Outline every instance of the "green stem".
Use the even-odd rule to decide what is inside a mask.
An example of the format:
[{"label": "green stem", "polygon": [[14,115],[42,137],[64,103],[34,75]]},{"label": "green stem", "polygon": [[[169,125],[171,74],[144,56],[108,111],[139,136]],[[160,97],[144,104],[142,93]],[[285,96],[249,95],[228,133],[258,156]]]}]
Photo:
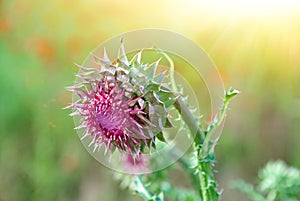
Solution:
[{"label": "green stem", "polygon": [[[175,107],[181,115],[181,117],[185,122],[189,128],[191,134],[194,138],[194,148],[197,153],[198,172],[199,183],[194,183],[198,180],[192,179],[194,185],[203,201],[217,201],[219,196],[216,188],[216,183],[214,179],[214,175],[212,165],[213,161],[208,159],[206,154],[203,158],[202,153],[208,151],[204,149],[209,149],[209,143],[214,130],[221,124],[225,116],[229,101],[232,97],[239,93],[237,90],[231,89],[225,94],[224,103],[219,116],[208,128],[205,133],[205,135],[202,133],[198,124],[193,115],[181,98],[179,97],[174,104]],[[162,51],[161,52],[168,61],[170,65],[170,79],[173,91],[178,94],[177,86],[174,77],[174,63],[170,57]],[[185,169],[189,169],[183,161],[179,161]],[[200,182],[200,188],[198,187]]]},{"label": "green stem", "polygon": [[214,173],[212,165],[212,162],[204,161],[199,161],[199,168],[203,170],[203,176],[205,179],[205,189],[202,189],[205,191],[201,191],[205,194],[206,197],[203,198],[203,200],[208,201],[217,201],[219,197],[219,194],[216,187],[216,182],[214,177]]},{"label": "green stem", "polygon": [[194,187],[197,189],[199,195],[201,195],[202,194],[201,189],[199,178],[195,176],[195,170],[191,168],[189,163],[183,156],[183,155],[178,149],[174,148],[171,151],[171,153],[172,157],[177,158],[178,158],[177,162],[179,163],[186,172],[190,178]]},{"label": "green stem", "polygon": [[[224,103],[221,109],[219,116],[216,118],[214,119],[216,120],[211,123],[213,124],[210,124],[206,131],[205,139],[204,140],[203,147],[204,147],[208,148],[208,144],[211,139],[212,135],[213,135],[215,130],[223,121],[226,115],[226,112],[228,108],[229,100],[230,99],[225,99]],[[205,151],[207,151],[206,149]]]},{"label": "green stem", "polygon": [[198,145],[202,144],[204,141],[204,137],[199,126],[198,127],[198,123],[195,119],[193,115],[186,105],[183,101],[181,97],[179,97],[174,104],[175,108],[176,108],[187,125],[190,131],[190,133],[194,139],[195,143]]},{"label": "green stem", "polygon": [[144,198],[144,200],[148,200],[151,199],[152,195],[153,194],[149,192],[144,186],[142,182],[142,180],[141,175],[137,175],[134,180],[134,189],[140,196]]},{"label": "green stem", "polygon": [[[194,138],[194,146],[195,150],[197,153],[198,167],[197,165],[198,175],[197,179],[192,179],[195,188],[199,193],[199,194],[203,201],[215,201],[210,199],[212,193],[210,192],[211,188],[209,188],[208,183],[209,185],[209,181],[207,173],[209,172],[213,173],[213,171],[210,165],[210,163],[206,162],[203,163],[200,159],[201,148],[205,138],[204,137],[197,123],[192,114],[188,108],[183,102],[181,98],[178,98],[175,103],[175,105],[176,109],[180,112],[181,116],[189,128],[191,134]],[[194,172],[193,174],[192,172],[191,178],[195,177]],[[213,179],[212,175],[209,179]],[[194,184],[197,180],[198,184]]]},{"label": "green stem", "polygon": [[205,169],[200,162],[198,165],[198,175],[201,185],[201,192],[203,201],[210,201],[209,198],[207,188],[208,185],[206,175]]},{"label": "green stem", "polygon": [[225,94],[223,105],[219,114],[219,115],[216,116],[213,121],[209,126],[205,132],[205,137],[202,148],[203,148],[201,158],[205,158],[209,153],[209,148],[210,150],[209,143],[211,140],[212,136],[217,127],[219,127],[223,121],[226,115],[226,112],[228,108],[228,105],[231,99],[232,98],[239,93],[239,91],[232,88],[230,88]]},{"label": "green stem", "polygon": [[214,178],[214,174],[212,165],[213,161],[209,157],[209,143],[213,134],[215,130],[223,121],[226,115],[226,113],[230,99],[240,92],[239,91],[234,89],[230,89],[229,91],[225,93],[224,103],[218,116],[214,119],[213,123],[209,126],[205,132],[205,135],[203,144],[197,144],[201,147],[197,149],[198,158],[199,178],[201,183],[202,189],[202,195],[203,201],[217,201],[219,197],[219,193],[217,192],[215,179]]},{"label": "green stem", "polygon": [[[216,183],[214,178],[214,174],[212,166],[213,161],[207,158],[207,153],[209,148],[209,144],[212,135],[217,127],[221,124],[225,117],[228,107],[229,101],[234,95],[239,92],[232,90],[226,93],[224,103],[221,109],[220,113],[212,124],[208,128],[205,133],[206,134],[204,137],[195,119],[190,111],[180,97],[176,101],[174,105],[181,115],[182,118],[185,122],[189,128],[191,134],[194,138],[194,148],[197,153],[198,167],[197,165],[198,171],[198,176],[200,184],[200,191],[199,189],[199,185],[194,185],[201,197],[203,201],[217,201],[219,196],[216,188]],[[203,153],[205,154],[203,157]]]},{"label": "green stem", "polygon": [[[187,126],[189,127],[190,133],[194,138],[195,146],[198,154],[197,155],[199,156],[201,144],[204,142],[204,137],[199,127],[198,123],[195,119],[193,115],[181,98],[179,97],[174,104],[176,109],[178,110],[181,115],[182,119],[186,122]],[[208,201],[207,196],[207,180],[205,177],[205,175],[201,169],[201,167],[198,173],[200,177],[195,177],[194,170],[189,167],[189,166],[184,159],[180,158],[179,162],[182,166],[188,173],[189,174],[194,186],[198,192],[203,201]],[[161,52],[163,55],[168,61],[170,65],[170,79],[173,91],[177,93],[178,91],[176,83],[174,77],[174,63],[172,59],[165,53]],[[199,161],[198,164],[200,164]]]}]

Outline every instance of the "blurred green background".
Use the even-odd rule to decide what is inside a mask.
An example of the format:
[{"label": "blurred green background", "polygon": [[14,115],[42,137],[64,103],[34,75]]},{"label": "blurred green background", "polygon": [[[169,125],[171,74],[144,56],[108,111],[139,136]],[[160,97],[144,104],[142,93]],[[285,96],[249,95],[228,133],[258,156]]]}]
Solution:
[{"label": "blurred green background", "polygon": [[234,1],[201,1],[191,0],[183,1],[177,0],[155,1],[118,1],[66,0],[42,1],[34,0],[28,1],[0,0],[0,201],[7,201],[50,201],[54,200],[65,201],[74,200],[85,201],[142,200],[119,188],[119,183],[114,180],[110,170],[103,167],[86,152],[73,129],[73,120],[68,115],[69,111],[62,110],[71,100],[71,95],[63,87],[72,85],[76,68],[73,63],[82,63],[89,52],[106,39],[121,33],[141,28],[162,28],[177,32],[190,38],[206,50],[212,58],[220,71],[226,87],[234,86],[243,93],[232,101],[231,106],[217,151],[216,175],[220,189],[224,189],[222,200],[248,200],[235,190],[230,188],[231,181],[240,177],[252,183],[257,170],[270,159],[283,159],[290,165],[300,167],[300,42],[300,5],[292,1],[283,1],[279,3],[268,1],[245,1],[241,3]]}]

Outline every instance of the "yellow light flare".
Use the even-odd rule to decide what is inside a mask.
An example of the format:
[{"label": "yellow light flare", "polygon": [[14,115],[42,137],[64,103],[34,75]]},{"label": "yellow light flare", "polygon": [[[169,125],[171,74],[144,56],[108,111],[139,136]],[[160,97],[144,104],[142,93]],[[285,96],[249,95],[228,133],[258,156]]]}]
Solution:
[{"label": "yellow light flare", "polygon": [[200,7],[205,10],[214,14],[219,13],[217,14],[223,15],[239,17],[270,17],[286,15],[296,14],[300,12],[300,1],[294,0],[288,0],[284,1],[276,0],[218,0],[192,0],[190,1],[186,1],[186,6],[190,5],[192,10],[194,10]]}]

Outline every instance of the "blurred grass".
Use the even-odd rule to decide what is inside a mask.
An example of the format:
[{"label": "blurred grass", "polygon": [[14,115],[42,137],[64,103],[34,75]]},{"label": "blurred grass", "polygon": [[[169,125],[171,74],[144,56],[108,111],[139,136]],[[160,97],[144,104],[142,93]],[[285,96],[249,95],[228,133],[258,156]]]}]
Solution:
[{"label": "blurred grass", "polygon": [[259,169],[267,160],[280,158],[300,168],[299,110],[300,88],[300,12],[292,12],[266,18],[258,15],[241,18],[218,10],[209,10],[200,2],[161,1],[141,2],[136,0],[128,2],[124,1],[52,1],[46,2],[34,0],[29,1],[1,0],[0,5],[0,160],[0,201],[23,200],[117,200],[134,199],[125,192],[118,190],[118,184],[111,179],[111,172],[101,166],[91,158],[80,143],[73,128],[73,120],[67,116],[68,112],[61,109],[71,101],[71,95],[63,89],[72,84],[76,70],[73,63],[81,63],[91,50],[103,41],[117,34],[135,29],[149,27],[170,29],[190,37],[208,52],[218,67],[227,87],[234,86],[243,93],[232,102],[221,140],[217,149],[217,159],[218,179],[225,191],[222,200],[246,200],[227,187],[232,179],[241,178],[251,180]]}]

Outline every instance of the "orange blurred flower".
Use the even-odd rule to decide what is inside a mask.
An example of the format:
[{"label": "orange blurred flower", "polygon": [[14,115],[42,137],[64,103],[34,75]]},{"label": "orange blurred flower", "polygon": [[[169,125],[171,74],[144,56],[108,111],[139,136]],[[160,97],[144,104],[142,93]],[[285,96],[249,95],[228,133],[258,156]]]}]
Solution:
[{"label": "orange blurred flower", "polygon": [[34,53],[42,59],[45,64],[51,64],[54,62],[55,56],[55,50],[49,39],[42,37],[41,38],[37,38],[31,39],[28,41],[27,45],[30,49],[34,51]]}]

